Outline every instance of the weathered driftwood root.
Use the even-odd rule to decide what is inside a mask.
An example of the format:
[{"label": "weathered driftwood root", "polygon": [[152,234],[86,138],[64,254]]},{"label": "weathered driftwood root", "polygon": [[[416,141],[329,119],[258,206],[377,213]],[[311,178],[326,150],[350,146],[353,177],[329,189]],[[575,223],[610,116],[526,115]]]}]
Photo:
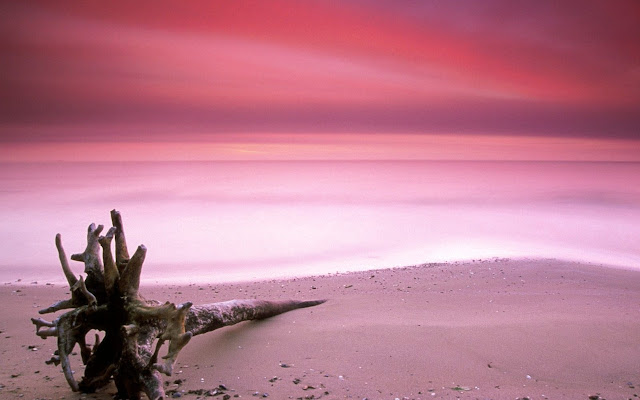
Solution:
[{"label": "weathered driftwood root", "polygon": [[[120,212],[111,210],[112,226],[104,236],[100,236],[104,226],[92,224],[88,227],[86,249],[81,253],[72,255],[70,259],[83,262],[87,279],[77,278],[70,269],[60,236],[56,235],[56,245],[63,271],[71,290],[71,298],[57,302],[39,312],[45,314],[65,309],[72,309],[50,322],[40,318],[32,318],[38,336],[44,339],[51,336],[57,337],[58,351],[46,364],[61,364],[64,376],[73,391],[92,392],[114,379],[120,398],[138,399],[143,392],[152,400],[164,398],[164,390],[160,374],[171,375],[179,352],[194,336],[243,321],[263,319],[296,309],[322,304],[325,300],[307,301],[236,300],[202,305],[163,303],[145,299],[139,295],[140,276],[146,253],[146,247],[142,245],[129,257]],[[76,381],[68,358],[77,343],[86,370],[80,382]],[[92,330],[105,332],[101,342],[97,333],[92,347],[87,344],[85,337]],[[168,341],[168,353],[160,358],[160,349]],[[115,257],[110,249],[115,237]]]}]

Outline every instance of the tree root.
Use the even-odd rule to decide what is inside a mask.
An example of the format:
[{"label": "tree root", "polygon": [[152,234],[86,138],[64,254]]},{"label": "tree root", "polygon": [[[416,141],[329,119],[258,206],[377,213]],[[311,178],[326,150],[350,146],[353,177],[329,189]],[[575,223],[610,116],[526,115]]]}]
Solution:
[{"label": "tree root", "polygon": [[[87,278],[76,277],[70,269],[60,235],[56,235],[56,245],[63,272],[71,290],[71,298],[57,302],[38,312],[44,314],[72,308],[51,322],[38,318],[30,319],[36,327],[36,334],[42,338],[56,337],[58,350],[46,364],[61,365],[64,376],[73,391],[92,392],[114,380],[121,398],[138,399],[143,391],[150,400],[163,399],[165,394],[160,374],[171,376],[177,357],[193,336],[205,333],[243,321],[268,318],[292,310],[321,304],[325,300],[305,301],[234,300],[203,305],[164,303],[144,299],[139,295],[140,277],[147,250],[143,244],[139,246],[131,258],[129,255],[120,212],[111,210],[112,226],[102,237],[103,225],[90,224],[87,231],[87,245],[84,252],[72,255],[70,259],[83,262]],[[76,381],[68,358],[77,344],[86,370],[80,382]],[[103,341],[96,333],[94,345],[90,347],[85,340],[86,334],[92,330],[104,331]],[[167,354],[158,359],[161,349],[168,340]],[[115,237],[115,258],[111,250],[111,244]]]}]

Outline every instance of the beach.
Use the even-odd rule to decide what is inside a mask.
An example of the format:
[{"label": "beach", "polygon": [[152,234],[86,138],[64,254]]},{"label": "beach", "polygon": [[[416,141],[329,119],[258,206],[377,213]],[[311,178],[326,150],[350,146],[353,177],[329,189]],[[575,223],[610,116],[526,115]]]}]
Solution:
[{"label": "beach", "polygon": [[[220,284],[210,283],[143,285],[141,292],[146,298],[175,302],[209,303],[239,298],[280,299],[328,299],[325,304],[286,313],[263,321],[246,322],[194,337],[179,355],[173,376],[165,378],[168,397],[195,399],[215,394],[232,398],[313,399],[425,399],[436,398],[487,399],[586,399],[593,395],[608,399],[636,398],[640,393],[640,271],[550,259],[486,259],[466,262],[425,264],[417,266],[285,279]],[[45,364],[57,346],[54,338],[43,340],[36,336],[30,317],[38,317],[38,310],[69,296],[68,288],[58,283],[15,281],[1,285],[0,351],[3,361],[0,367],[0,398],[38,399],[111,399],[116,390],[113,383],[95,394],[72,393],[58,367]],[[83,374],[79,355],[72,358],[76,379]]]},{"label": "beach", "polygon": [[[0,15],[3,37],[0,123],[0,400],[233,399],[301,400],[550,399],[640,399],[640,40],[640,1],[587,2],[443,1],[295,1],[117,1],[7,2]],[[76,309],[40,315],[64,306]]]}]

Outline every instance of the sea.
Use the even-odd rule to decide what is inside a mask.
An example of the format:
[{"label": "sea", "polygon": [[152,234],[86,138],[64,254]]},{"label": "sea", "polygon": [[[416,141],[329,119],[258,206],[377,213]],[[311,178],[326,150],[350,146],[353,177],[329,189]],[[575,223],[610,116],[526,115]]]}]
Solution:
[{"label": "sea", "polygon": [[[426,161],[209,161],[201,162],[98,162],[0,163],[0,283],[64,283],[53,238],[60,232],[67,255],[83,252],[89,223],[110,225],[110,209],[121,211],[130,252],[143,243],[148,249],[142,275],[144,283],[210,283],[327,274],[430,263],[489,260],[499,258],[550,258],[640,269],[640,162]],[[72,261],[71,266],[77,274],[83,273],[83,264]]]}]

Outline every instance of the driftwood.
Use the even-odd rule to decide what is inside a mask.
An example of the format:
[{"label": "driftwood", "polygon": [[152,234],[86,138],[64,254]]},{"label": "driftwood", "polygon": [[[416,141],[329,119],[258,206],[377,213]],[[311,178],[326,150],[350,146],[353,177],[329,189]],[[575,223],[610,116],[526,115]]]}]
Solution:
[{"label": "driftwood", "polygon": [[[120,213],[112,209],[111,216],[113,227],[102,237],[104,226],[92,224],[88,228],[86,248],[83,253],[71,255],[71,259],[84,262],[86,279],[76,277],[70,268],[61,240],[60,234],[56,235],[56,245],[63,271],[71,289],[71,298],[57,302],[39,312],[44,314],[72,308],[51,322],[38,318],[31,318],[36,327],[36,334],[44,339],[50,336],[57,337],[58,351],[47,363],[61,365],[64,376],[73,391],[92,392],[114,380],[120,399],[139,399],[142,392],[152,400],[166,397],[160,373],[170,376],[179,352],[194,336],[243,321],[263,319],[296,309],[322,304],[325,300],[307,301],[290,300],[286,301],[237,300],[201,305],[165,303],[145,299],[139,294],[140,276],[146,253],[146,247],[141,244],[130,258],[128,251]],[[75,378],[68,358],[77,343],[85,367],[84,375],[78,383]],[[85,337],[92,330],[104,331],[102,342],[96,333],[94,346],[87,345]],[[168,353],[159,359],[160,348],[168,341]],[[110,246],[115,237],[115,259]]]}]

